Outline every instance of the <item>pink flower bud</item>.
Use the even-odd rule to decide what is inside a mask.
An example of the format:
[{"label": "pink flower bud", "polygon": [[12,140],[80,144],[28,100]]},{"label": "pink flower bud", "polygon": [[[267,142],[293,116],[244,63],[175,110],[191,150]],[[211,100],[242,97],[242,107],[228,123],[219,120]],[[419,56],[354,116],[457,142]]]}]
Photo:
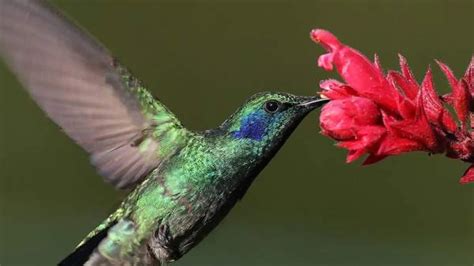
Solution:
[{"label": "pink flower bud", "polygon": [[322,129],[322,133],[337,140],[354,140],[359,138],[357,134],[361,127],[373,125],[381,124],[381,114],[376,104],[372,101],[366,98],[352,96],[339,100],[333,100],[324,106],[320,118],[320,124]]}]

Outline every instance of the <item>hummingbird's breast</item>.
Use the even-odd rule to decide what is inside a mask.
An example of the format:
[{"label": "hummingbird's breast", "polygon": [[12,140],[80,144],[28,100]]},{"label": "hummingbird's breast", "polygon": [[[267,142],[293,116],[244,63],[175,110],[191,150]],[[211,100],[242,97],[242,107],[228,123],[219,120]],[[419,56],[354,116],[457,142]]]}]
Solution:
[{"label": "hummingbird's breast", "polygon": [[[240,140],[221,137],[208,137],[197,135],[175,155],[169,159],[159,171],[153,181],[148,186],[141,198],[149,197],[145,194],[160,194],[160,198],[164,196],[169,203],[163,212],[155,217],[159,220],[159,225],[155,227],[155,231],[166,225],[169,242],[162,245],[162,240],[152,237],[149,244],[152,248],[156,249],[155,254],[165,254],[173,257],[168,260],[175,260],[183,255],[207,235],[225,216],[246,191],[253,180],[267,162],[262,162],[262,150],[249,140]],[[161,235],[158,231],[154,235]]]}]

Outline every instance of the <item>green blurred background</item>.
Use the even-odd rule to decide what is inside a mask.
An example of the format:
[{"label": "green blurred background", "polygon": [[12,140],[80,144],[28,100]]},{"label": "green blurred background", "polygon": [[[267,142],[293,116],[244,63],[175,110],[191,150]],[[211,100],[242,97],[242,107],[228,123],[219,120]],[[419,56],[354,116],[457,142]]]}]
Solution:
[{"label": "green blurred background", "polygon": [[[175,112],[190,129],[214,128],[250,95],[263,90],[280,90],[302,95],[315,94],[319,79],[336,76],[316,68],[315,59],[324,51],[308,39],[309,30],[316,27],[329,29],[347,43],[370,55],[377,51],[385,68],[397,68],[397,52],[405,54],[419,80],[434,57],[444,61],[459,75],[464,72],[473,51],[473,24],[474,1],[270,1],[173,1],[53,1],[63,10],[101,41],[142,79],[157,96]],[[215,231],[176,265],[474,265],[474,185],[460,186],[457,180],[468,165],[443,157],[412,154],[391,158],[370,167],[344,164],[345,151],[334,147],[333,142],[318,134],[317,114],[312,114],[304,121],[281,151],[257,179],[245,197]],[[9,71],[0,63],[0,265],[53,265],[70,252],[79,241],[117,206],[124,194],[103,183],[89,164],[87,155],[63,134],[36,106]],[[439,91],[448,86],[437,68],[435,74]]]}]

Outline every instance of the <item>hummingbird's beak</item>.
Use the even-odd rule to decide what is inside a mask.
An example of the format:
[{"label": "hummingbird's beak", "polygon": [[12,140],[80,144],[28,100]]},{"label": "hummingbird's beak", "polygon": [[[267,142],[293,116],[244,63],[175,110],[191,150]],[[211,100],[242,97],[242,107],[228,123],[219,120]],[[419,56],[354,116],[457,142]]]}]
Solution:
[{"label": "hummingbird's beak", "polygon": [[322,98],[318,96],[314,96],[310,97],[303,97],[306,99],[301,103],[296,106],[303,107],[308,110],[312,110],[317,108],[320,107],[326,103],[330,101],[330,99],[326,98]]}]

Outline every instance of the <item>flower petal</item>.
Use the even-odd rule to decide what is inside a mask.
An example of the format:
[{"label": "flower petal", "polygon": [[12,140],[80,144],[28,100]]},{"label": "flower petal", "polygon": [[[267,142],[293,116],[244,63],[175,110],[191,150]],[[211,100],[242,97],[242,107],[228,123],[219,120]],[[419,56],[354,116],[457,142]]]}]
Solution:
[{"label": "flower petal", "polygon": [[[416,113],[414,119],[395,120],[388,115],[383,113],[383,120],[386,127],[390,133],[400,138],[414,141],[419,144],[419,150],[426,150],[435,153],[444,151],[444,145],[441,145],[440,140],[436,135],[431,126],[426,116],[423,103],[421,92],[417,98],[416,109]],[[401,145],[407,145],[407,142],[401,142]],[[393,144],[396,148],[395,142]]]},{"label": "flower petal", "polygon": [[379,147],[375,154],[375,155],[380,156],[397,155],[406,152],[416,151],[423,150],[423,145],[418,141],[400,137],[394,134],[389,133],[381,142]]},{"label": "flower petal", "polygon": [[[399,62],[402,73],[406,80],[414,86],[414,87],[418,87],[417,81],[416,80],[407,62],[406,58],[399,54]],[[415,95],[414,95],[413,99],[417,96]]]},{"label": "flower petal", "polygon": [[[395,100],[397,104],[398,114],[404,119],[411,119],[414,117],[415,113],[415,107],[412,101],[408,98],[400,94],[397,94]],[[386,79],[393,88],[397,88],[397,86],[394,80],[389,74]]]},{"label": "flower petal", "polygon": [[389,71],[387,77],[387,78],[392,79],[395,83],[403,92],[409,99],[414,100],[416,97],[419,91],[418,84],[411,82],[404,76],[398,72],[394,71]]},{"label": "flower petal", "polygon": [[456,113],[463,126],[464,130],[467,130],[467,125],[468,121],[469,111],[471,108],[472,97],[469,91],[469,88],[462,83],[464,82],[459,82],[455,77],[453,73],[449,67],[440,61],[436,61],[444,73],[447,78],[452,90],[451,98],[453,102],[453,106]]},{"label": "flower petal", "polygon": [[322,90],[321,94],[333,100],[345,98],[352,96],[356,96],[357,95],[356,91],[347,85],[344,84],[336,80],[330,79],[328,80],[324,80],[320,82],[320,86]]},{"label": "flower petal", "polygon": [[466,184],[469,183],[474,182],[474,165],[471,165],[465,172],[461,178],[459,182],[462,184]]},{"label": "flower petal", "polygon": [[368,99],[364,98],[351,96],[347,98],[339,100],[332,100],[323,107],[320,117],[320,124],[323,134],[328,136],[337,140],[352,140],[356,138],[359,129],[364,126],[380,123],[381,115],[375,103]]},{"label": "flower petal", "polygon": [[362,149],[358,150],[349,150],[346,159],[346,163],[351,163],[360,158],[366,151],[365,149]]},{"label": "flower petal", "polygon": [[444,107],[435,90],[433,83],[432,77],[432,73],[430,68],[428,68],[421,86],[421,97],[423,101],[424,110],[430,122],[442,128],[442,130],[452,134],[457,130],[457,126],[454,120],[448,110]]},{"label": "flower petal", "polygon": [[340,43],[340,42],[331,32],[321,29],[313,29],[310,34],[310,36],[314,42],[321,44],[326,50],[331,51],[335,51],[344,48],[344,45]]},{"label": "flower petal", "polygon": [[379,72],[382,73],[383,73],[383,68],[380,62],[380,58],[379,57],[377,54],[374,54],[374,65]]},{"label": "flower petal", "polygon": [[345,148],[349,150],[346,161],[349,163],[354,161],[360,157],[365,153],[370,153],[371,150],[377,150],[379,142],[386,133],[386,129],[381,126],[365,126],[358,129],[356,133],[356,140],[343,141],[337,144],[340,147]]},{"label": "flower petal", "polygon": [[365,126],[361,127],[354,131],[355,135],[354,140],[349,140],[340,142],[337,146],[351,150],[367,150],[371,149],[375,145],[376,145],[386,132],[385,128],[381,126]]},{"label": "flower petal", "polygon": [[385,108],[389,111],[395,113],[397,112],[397,104],[395,100],[399,93],[396,89],[389,85],[379,68],[370,62],[366,57],[356,50],[344,45],[332,34],[324,30],[318,29],[311,32],[311,36],[314,41],[321,44],[329,53],[321,56],[318,61],[320,66],[327,70],[331,70],[335,66],[338,72],[348,85],[356,90],[359,95],[371,99],[378,104]]},{"label": "flower petal", "polygon": [[369,154],[369,155],[363,163],[363,165],[368,165],[373,164],[382,160],[386,158],[387,156],[388,155],[383,155]]},{"label": "flower petal", "polygon": [[474,54],[471,59],[470,63],[465,73],[463,78],[467,83],[472,96],[474,93]]},{"label": "flower petal", "polygon": [[472,143],[472,139],[464,132],[457,132],[456,137],[456,141],[454,141],[448,142],[446,156],[450,158],[459,159],[464,161],[473,162],[474,147],[473,147]]}]

